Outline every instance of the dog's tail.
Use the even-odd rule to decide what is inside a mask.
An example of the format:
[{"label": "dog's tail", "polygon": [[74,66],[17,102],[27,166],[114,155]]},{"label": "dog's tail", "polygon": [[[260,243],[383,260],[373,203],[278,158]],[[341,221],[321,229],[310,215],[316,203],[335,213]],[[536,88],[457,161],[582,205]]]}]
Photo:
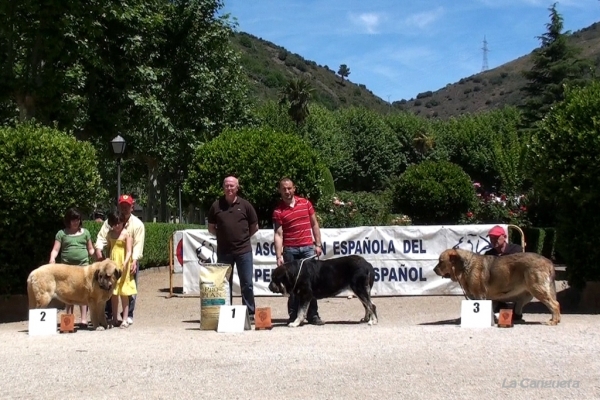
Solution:
[{"label": "dog's tail", "polygon": [[368,273],[368,274],[369,289],[372,289],[374,284],[374,270],[375,269],[371,268]]},{"label": "dog's tail", "polygon": [[26,282],[27,283],[28,305],[29,309],[35,309],[37,306],[37,301],[35,293],[34,280],[35,278],[33,273],[30,273]]}]

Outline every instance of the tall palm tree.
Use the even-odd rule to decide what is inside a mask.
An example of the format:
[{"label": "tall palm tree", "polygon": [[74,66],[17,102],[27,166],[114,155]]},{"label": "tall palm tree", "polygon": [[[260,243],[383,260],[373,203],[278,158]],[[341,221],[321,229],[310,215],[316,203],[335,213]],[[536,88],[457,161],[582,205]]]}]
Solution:
[{"label": "tall palm tree", "polygon": [[435,146],[435,139],[429,134],[425,131],[420,131],[414,134],[413,141],[413,145],[416,151],[422,156],[424,156],[432,150]]},{"label": "tall palm tree", "polygon": [[304,77],[292,79],[281,92],[281,97],[279,103],[281,105],[288,104],[288,114],[296,124],[298,126],[303,123],[309,114],[308,103],[314,90],[309,83]]}]

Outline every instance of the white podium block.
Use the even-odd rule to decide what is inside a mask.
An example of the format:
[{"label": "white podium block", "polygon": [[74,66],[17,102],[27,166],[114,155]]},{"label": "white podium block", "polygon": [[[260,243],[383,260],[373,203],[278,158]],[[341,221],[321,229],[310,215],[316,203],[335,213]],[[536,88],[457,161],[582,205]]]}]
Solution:
[{"label": "white podium block", "polygon": [[50,309],[33,309],[29,310],[29,320],[28,335],[33,336],[48,335],[57,334],[57,308],[52,308]]},{"label": "white podium block", "polygon": [[494,317],[492,307],[492,300],[462,300],[461,309],[461,327],[472,328],[485,328],[494,326]]},{"label": "white podium block", "polygon": [[240,333],[251,329],[249,314],[245,305],[222,305],[220,308],[217,330],[218,333]]}]

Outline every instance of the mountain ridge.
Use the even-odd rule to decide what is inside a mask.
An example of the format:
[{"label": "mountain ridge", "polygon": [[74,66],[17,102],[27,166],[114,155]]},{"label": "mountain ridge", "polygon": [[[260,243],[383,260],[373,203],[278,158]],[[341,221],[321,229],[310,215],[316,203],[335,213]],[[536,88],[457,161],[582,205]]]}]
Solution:
[{"label": "mountain ridge", "polygon": [[[350,76],[343,79],[329,66],[318,64],[271,42],[245,32],[236,32],[232,38],[232,45],[240,51],[242,66],[250,81],[250,92],[256,101],[277,100],[280,92],[290,79],[300,76],[306,77],[315,90],[312,101],[333,110],[350,106],[362,106],[381,113],[388,113],[394,110],[402,110],[428,118],[446,119],[464,114],[473,114],[503,107],[507,105],[517,106],[523,103],[524,95],[520,92],[527,82],[521,72],[531,68],[531,56],[533,51],[501,65],[463,78],[442,88],[416,94],[414,98],[397,100],[390,103],[377,96],[363,84],[354,83]],[[597,73],[600,68],[600,21],[589,26],[568,34],[569,42],[582,50],[581,57],[593,60]]]}]

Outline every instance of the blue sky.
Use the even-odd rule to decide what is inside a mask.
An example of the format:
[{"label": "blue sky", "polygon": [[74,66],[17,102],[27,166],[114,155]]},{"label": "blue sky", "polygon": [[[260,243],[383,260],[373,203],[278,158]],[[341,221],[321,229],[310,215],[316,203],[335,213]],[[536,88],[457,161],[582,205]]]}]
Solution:
[{"label": "blue sky", "polygon": [[[347,64],[350,69],[349,81],[363,84],[386,102],[414,98],[419,93],[429,90],[433,91],[481,71],[483,64],[483,40],[486,36],[488,50],[488,65],[491,69],[529,53],[540,44],[538,37],[546,31],[546,24],[550,21],[548,9],[554,1],[539,0],[316,0],[226,0],[222,13],[229,13],[237,19],[238,29],[272,42],[319,64],[328,66],[336,72],[341,64]],[[600,21],[600,0],[563,0],[558,2],[557,9],[563,18],[565,30],[575,31]]]}]

